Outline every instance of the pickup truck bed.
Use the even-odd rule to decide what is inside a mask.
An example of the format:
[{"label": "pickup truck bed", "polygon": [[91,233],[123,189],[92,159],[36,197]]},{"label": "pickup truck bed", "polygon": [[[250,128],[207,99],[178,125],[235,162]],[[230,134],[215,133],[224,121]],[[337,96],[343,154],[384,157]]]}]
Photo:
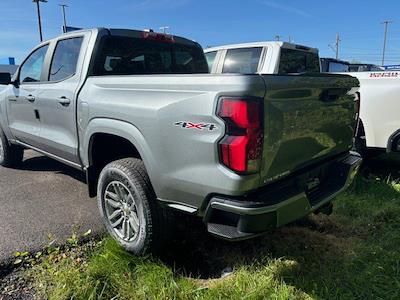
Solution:
[{"label": "pickup truck bed", "polygon": [[[355,122],[353,104],[358,81],[349,76],[312,74],[293,75],[229,74],[207,74],[207,64],[201,48],[194,42],[174,36],[129,30],[94,29],[70,33],[39,45],[21,66],[15,77],[0,94],[0,163],[7,166],[21,161],[23,147],[31,148],[86,172],[90,196],[97,195],[100,212],[109,233],[128,250],[140,254],[161,247],[168,231],[172,209],[202,217],[210,233],[229,239],[247,238],[264,232],[269,227],[282,226],[330,203],[333,197],[350,183],[362,159],[350,152]],[[37,77],[29,67],[37,59],[42,60],[41,74]],[[62,47],[66,47],[68,54],[57,68],[57,58],[63,55]]]}]

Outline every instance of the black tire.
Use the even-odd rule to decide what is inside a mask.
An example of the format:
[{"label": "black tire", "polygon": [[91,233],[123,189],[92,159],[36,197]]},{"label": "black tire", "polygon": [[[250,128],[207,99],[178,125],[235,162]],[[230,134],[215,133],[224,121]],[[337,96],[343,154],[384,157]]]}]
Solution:
[{"label": "black tire", "polygon": [[23,159],[23,155],[24,151],[21,147],[15,145],[11,145],[8,141],[5,135],[1,129],[0,130],[0,165],[6,167],[12,167],[17,165],[21,163]]},{"label": "black tire", "polygon": [[[122,246],[128,251],[136,255],[143,255],[157,252],[167,241],[168,237],[171,233],[169,224],[170,220],[170,216],[166,210],[159,205],[152,187],[144,165],[141,160],[132,158],[127,158],[112,162],[104,167],[99,177],[98,186],[98,205],[103,222],[109,234]],[[134,232],[134,220],[138,220],[138,229],[133,237],[128,240],[129,233],[123,227],[125,221],[129,229]],[[120,225],[113,227],[112,223],[116,224],[120,218],[124,218]],[[126,199],[126,204],[121,201],[113,201],[115,196],[120,199]],[[113,218],[108,218],[117,212],[117,215]],[[127,199],[135,199],[130,202],[130,207]],[[120,208],[115,206],[119,202]]]}]

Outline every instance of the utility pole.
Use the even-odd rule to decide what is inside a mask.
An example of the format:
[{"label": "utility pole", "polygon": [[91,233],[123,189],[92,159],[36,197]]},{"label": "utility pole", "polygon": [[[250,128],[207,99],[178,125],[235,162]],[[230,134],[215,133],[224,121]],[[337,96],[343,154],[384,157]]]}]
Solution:
[{"label": "utility pole", "polygon": [[382,66],[384,65],[385,55],[386,50],[387,34],[388,28],[388,24],[392,23],[394,21],[392,21],[387,20],[383,22],[380,24],[384,24],[384,40],[382,56]]},{"label": "utility pole", "polygon": [[165,34],[167,34],[168,29],[170,29],[170,27],[168,26],[163,26],[158,28]]},{"label": "utility pole", "polygon": [[36,3],[37,7],[38,22],[40,38],[40,42],[44,41],[43,40],[42,29],[41,23],[40,8],[39,2],[47,3],[47,0],[32,0],[32,2]]},{"label": "utility pole", "polygon": [[327,45],[335,52],[335,58],[338,59],[339,59],[339,46],[340,42],[341,42],[339,33],[336,34],[335,46],[334,48],[331,44]]},{"label": "utility pole", "polygon": [[292,43],[292,37],[290,35],[288,38],[288,42],[291,43]]},{"label": "utility pole", "polygon": [[341,40],[340,41],[339,33],[337,33],[336,36],[336,40],[335,44],[336,48],[336,59],[340,58],[339,57],[339,44]]},{"label": "utility pole", "polygon": [[60,6],[62,10],[63,20],[63,33],[66,33],[67,31],[67,25],[66,20],[65,7],[68,7],[68,5],[64,4],[59,4],[59,6]]}]

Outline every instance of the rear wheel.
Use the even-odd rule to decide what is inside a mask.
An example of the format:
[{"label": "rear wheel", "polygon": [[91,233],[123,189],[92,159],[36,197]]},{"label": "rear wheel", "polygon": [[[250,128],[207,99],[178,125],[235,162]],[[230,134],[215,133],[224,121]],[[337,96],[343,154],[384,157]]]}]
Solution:
[{"label": "rear wheel", "polygon": [[128,158],[112,162],[103,169],[100,175],[98,186],[98,204],[103,222],[110,235],[121,245],[127,250],[137,255],[141,255],[156,251],[165,243],[169,228],[166,223],[168,220],[164,211],[158,204],[148,176],[142,161],[137,159]]},{"label": "rear wheel", "polygon": [[20,147],[15,145],[11,145],[8,141],[2,130],[0,128],[0,165],[6,167],[10,167],[15,166],[22,162],[24,150]]}]

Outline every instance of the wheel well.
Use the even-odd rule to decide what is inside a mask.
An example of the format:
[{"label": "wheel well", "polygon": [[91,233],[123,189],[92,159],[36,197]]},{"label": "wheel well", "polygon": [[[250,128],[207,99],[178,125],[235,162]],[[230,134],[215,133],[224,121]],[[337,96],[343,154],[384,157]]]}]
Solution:
[{"label": "wheel well", "polygon": [[116,160],[129,157],[137,158],[141,159],[141,156],[135,146],[128,140],[119,136],[103,133],[97,133],[92,136],[89,145],[89,166],[86,172],[87,182],[89,190],[89,196],[93,197],[97,195],[97,184],[99,175],[102,169],[109,163]]},{"label": "wheel well", "polygon": [[387,152],[397,152],[399,151],[398,146],[400,142],[400,130],[398,130],[394,132],[389,138],[387,146]]}]

